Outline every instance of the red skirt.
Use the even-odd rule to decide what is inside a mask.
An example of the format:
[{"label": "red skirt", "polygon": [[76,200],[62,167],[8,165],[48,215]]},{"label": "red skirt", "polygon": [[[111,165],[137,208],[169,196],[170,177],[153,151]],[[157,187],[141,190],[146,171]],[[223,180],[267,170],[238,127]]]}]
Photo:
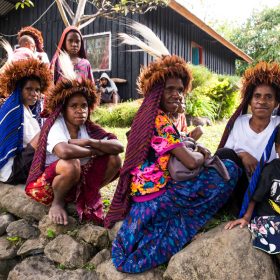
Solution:
[{"label": "red skirt", "polygon": [[[65,202],[75,202],[78,214],[80,219],[92,220],[101,225],[103,224],[104,215],[103,212],[103,206],[100,193],[99,191],[101,187],[107,167],[109,156],[105,155],[106,156],[97,157],[92,159],[86,164],[81,167],[81,174],[79,183],[71,189],[65,198]],[[37,201],[46,205],[50,205],[52,203],[54,196],[52,185],[53,180],[57,174],[56,173],[56,167],[58,160],[47,167],[41,176],[35,181],[28,184],[25,190],[27,195]]]}]

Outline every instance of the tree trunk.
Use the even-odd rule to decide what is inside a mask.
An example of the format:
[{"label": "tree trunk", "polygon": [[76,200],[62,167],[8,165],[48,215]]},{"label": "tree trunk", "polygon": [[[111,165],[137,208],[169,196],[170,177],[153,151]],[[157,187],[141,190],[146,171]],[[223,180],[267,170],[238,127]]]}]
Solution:
[{"label": "tree trunk", "polygon": [[87,1],[88,0],[79,0],[78,6],[77,9],[74,20],[73,19],[72,25],[76,26],[78,27],[80,19],[81,19],[82,15],[84,15],[85,6]]},{"label": "tree trunk", "polygon": [[56,0],[57,5],[63,21],[66,27],[69,26],[70,26],[70,24],[68,20],[63,7],[60,1],[61,0]]}]

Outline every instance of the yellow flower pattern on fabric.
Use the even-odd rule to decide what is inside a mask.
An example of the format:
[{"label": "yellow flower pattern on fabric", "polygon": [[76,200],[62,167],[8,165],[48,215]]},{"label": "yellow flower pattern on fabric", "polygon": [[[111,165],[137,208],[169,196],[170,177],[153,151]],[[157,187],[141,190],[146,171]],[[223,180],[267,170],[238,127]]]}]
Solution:
[{"label": "yellow flower pattern on fabric", "polygon": [[154,134],[151,140],[151,145],[152,149],[147,158],[144,162],[135,168],[131,172],[132,175],[131,192],[132,195],[143,195],[150,194],[156,192],[165,187],[170,178],[169,172],[167,168],[169,159],[171,155],[169,151],[175,148],[181,141],[180,137],[173,125],[171,121],[168,117],[163,111],[159,110],[155,122]]}]

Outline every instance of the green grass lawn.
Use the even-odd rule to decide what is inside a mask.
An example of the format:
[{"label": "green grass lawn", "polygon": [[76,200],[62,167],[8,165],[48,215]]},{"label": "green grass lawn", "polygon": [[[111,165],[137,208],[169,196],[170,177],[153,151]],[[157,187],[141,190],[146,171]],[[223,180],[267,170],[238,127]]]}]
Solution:
[{"label": "green grass lawn", "polygon": [[[198,142],[202,143],[205,146],[213,153],[216,151],[218,145],[225,127],[226,121],[222,121],[224,122],[217,122],[212,124],[214,125],[210,126],[204,127],[203,128],[204,133],[201,138]],[[110,184],[106,186],[101,190],[103,201],[105,205],[109,204],[113,196],[117,183],[118,180],[116,180]],[[106,131],[114,133],[126,148],[127,143],[127,139],[125,133],[131,128],[129,127],[125,128],[111,127],[103,127]],[[125,153],[122,153],[121,156],[124,161],[124,157]],[[193,128],[191,127],[188,129],[190,130]]]}]

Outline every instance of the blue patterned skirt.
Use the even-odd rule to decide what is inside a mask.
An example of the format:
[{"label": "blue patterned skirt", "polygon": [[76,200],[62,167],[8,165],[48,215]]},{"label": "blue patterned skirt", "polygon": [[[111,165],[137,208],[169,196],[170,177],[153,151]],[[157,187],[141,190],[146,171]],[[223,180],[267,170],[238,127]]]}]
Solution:
[{"label": "blue patterned skirt", "polygon": [[144,202],[134,202],[129,213],[126,218],[113,243],[112,252],[112,259],[115,266],[119,271],[130,273],[139,273],[155,267],[166,262],[186,245],[203,225],[225,204],[234,188],[240,174],[240,170],[231,160],[223,160],[231,177],[230,181],[225,181],[214,168],[205,169],[195,178],[191,180],[178,182],[170,181],[166,187],[166,192],[155,199]]}]

